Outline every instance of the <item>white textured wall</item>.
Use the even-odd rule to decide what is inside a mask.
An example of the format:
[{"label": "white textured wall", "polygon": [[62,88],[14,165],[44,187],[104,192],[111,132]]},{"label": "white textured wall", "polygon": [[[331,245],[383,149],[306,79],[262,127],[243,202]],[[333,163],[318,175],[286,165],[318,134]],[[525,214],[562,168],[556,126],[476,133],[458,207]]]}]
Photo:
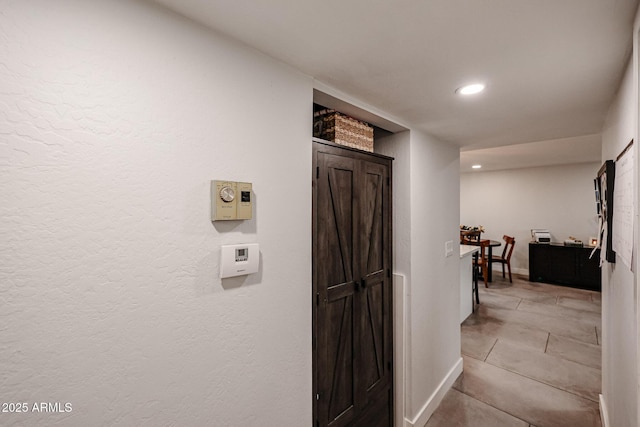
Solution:
[{"label": "white textured wall", "polygon": [[[455,378],[454,370],[460,366],[459,290],[459,255],[458,250],[459,230],[459,147],[443,143],[427,135],[412,130],[410,156],[411,196],[411,276],[409,290],[411,296],[410,307],[411,318],[409,400],[408,414],[417,427],[424,425],[449,385]],[[445,241],[453,241],[454,256],[445,257]]]},{"label": "white textured wall", "polygon": [[411,372],[406,365],[406,361],[410,340],[410,314],[408,309],[409,301],[407,290],[409,286],[411,277],[411,207],[410,156],[410,132],[406,131],[375,140],[375,152],[393,157],[393,187],[392,191],[393,205],[393,254],[394,290],[394,376],[395,412],[394,416],[398,427],[403,427],[407,417],[406,404],[408,397],[408,385],[411,379]]},{"label": "white textured wall", "polygon": [[[376,142],[376,151],[394,157],[393,172],[394,226],[394,272],[403,275],[408,299],[404,337],[406,341],[404,390],[395,390],[404,393],[404,425],[423,427],[460,371],[459,272],[458,232],[459,218],[459,147],[443,143],[425,134],[412,130]],[[453,241],[454,255],[447,258],[444,253],[445,241]]]},{"label": "white textured wall", "polygon": [[375,140],[375,152],[393,157],[393,240],[393,261],[394,273],[401,274],[409,278],[411,274],[411,204],[411,169],[410,162],[411,158],[410,147],[410,132],[406,131]]},{"label": "white textured wall", "polygon": [[[528,245],[531,240],[530,230],[536,228],[550,229],[553,241],[562,242],[571,235],[588,243],[590,236],[597,236],[597,215],[593,182],[601,165],[598,163],[515,169],[498,171],[463,173],[460,179],[460,220],[463,225],[483,225],[486,230],[482,237],[500,241],[505,234],[517,238],[511,261],[512,271],[528,275]],[[494,254],[500,254],[503,248],[494,248]],[[493,267],[502,269],[499,265]]]},{"label": "white textured wall", "polygon": [[[311,137],[312,81],[285,66],[152,5],[136,1],[65,0],[0,1],[0,199],[0,394],[2,402],[71,402],[71,414],[0,414],[1,425],[138,425],[298,426],[311,424]],[[247,180],[255,185],[255,218],[249,222],[210,223],[209,181],[213,179]],[[262,256],[259,274],[222,281],[217,277],[220,244],[259,241]]]},{"label": "white textured wall", "polygon": [[[609,417],[609,426],[622,427],[638,427],[640,420],[637,404],[640,395],[638,391],[638,355],[637,293],[638,279],[621,261],[615,264],[605,263],[603,267],[602,312],[602,346],[603,350],[602,371],[602,393]],[[636,134],[638,107],[637,90],[634,86],[633,67],[629,64],[617,96],[610,109],[603,133],[603,160],[615,159]],[[638,146],[637,140],[634,146],[636,157],[636,168],[639,169]],[[636,238],[634,251],[637,256],[638,242]],[[637,220],[637,199],[636,202],[636,231],[638,227]]]}]

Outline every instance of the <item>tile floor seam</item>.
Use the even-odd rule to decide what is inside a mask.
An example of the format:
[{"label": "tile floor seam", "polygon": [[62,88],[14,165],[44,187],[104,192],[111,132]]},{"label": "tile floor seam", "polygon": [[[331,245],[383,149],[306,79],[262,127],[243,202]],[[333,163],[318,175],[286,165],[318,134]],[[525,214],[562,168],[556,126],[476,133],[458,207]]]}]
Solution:
[{"label": "tile floor seam", "polygon": [[[549,334],[553,333],[556,336],[573,340],[583,343],[592,345],[596,345],[600,346],[601,344],[599,343],[597,331],[597,326],[595,326],[596,330],[596,343],[591,342],[583,340],[575,336],[570,336],[564,335],[558,332],[553,332],[546,329],[541,328],[536,325],[529,324],[527,326],[538,331],[543,332]],[[489,315],[485,315],[486,318],[492,319],[498,322],[507,322],[497,317],[494,317]],[[512,321],[511,324],[515,324]],[[531,314],[536,314],[535,312]]]},{"label": "tile floor seam", "polygon": [[[574,336],[570,336],[564,335],[558,332],[553,332],[533,324],[528,324],[527,326],[533,329],[546,333],[552,333],[557,336],[570,339],[584,343],[594,345],[599,345],[598,343],[597,326],[593,326],[596,328],[596,343],[591,342],[580,339]],[[486,318],[492,319],[498,322],[506,322],[508,321],[490,315],[484,314]],[[533,314],[538,314],[536,313],[531,313],[524,310],[519,310],[526,313]],[[520,322],[515,322],[511,321],[510,324],[518,323]],[[589,325],[582,324],[583,327],[587,327]]]},{"label": "tile floor seam", "polygon": [[560,334],[561,333],[554,333],[555,336],[573,340],[576,341],[586,344],[595,345],[600,345],[598,344],[597,343],[597,333],[596,336],[596,343],[585,341],[580,339],[576,337],[569,336]]},{"label": "tile floor seam", "polygon": [[489,351],[485,357],[483,361],[486,362],[486,360],[489,356],[497,343],[499,338],[495,338],[495,340]]},{"label": "tile floor seam", "polygon": [[464,356],[469,357],[482,362],[483,360],[484,362],[484,360],[477,357],[473,355],[462,352],[462,356]]},{"label": "tile floor seam", "polygon": [[515,309],[516,310],[518,309],[523,300],[523,298],[520,298],[518,304]]},{"label": "tile floor seam", "polygon": [[527,379],[543,384],[561,391],[572,395],[581,399],[587,400],[595,403],[599,403],[599,399],[592,399],[576,393],[572,391],[563,389],[553,384],[543,381],[539,379],[528,376],[516,371],[499,366],[487,361],[483,363],[486,363],[497,368],[514,374]]},{"label": "tile floor seam", "polygon": [[547,340],[545,346],[544,352],[546,355],[547,351],[549,342],[551,334],[552,333],[548,332]]},{"label": "tile floor seam", "polygon": [[[586,367],[596,369],[602,372],[602,368],[584,363],[584,362],[571,359],[568,358],[560,354],[557,354],[553,352],[549,353],[549,352],[545,350],[545,353],[549,354],[549,355],[561,358],[561,359],[576,363]],[[596,347],[600,347],[598,344],[585,343],[581,341],[577,340],[573,340],[582,344],[586,344],[587,345]],[[569,339],[571,338],[564,337],[559,335],[553,334],[550,334],[550,339],[551,335],[552,335],[557,338]],[[601,348],[597,350],[601,352]]]},{"label": "tile floor seam", "polygon": [[476,401],[480,402],[501,412],[509,415],[512,417],[520,420],[531,425],[531,422],[516,415],[510,412],[496,406],[492,404],[479,399],[463,391],[462,391],[457,390],[461,393]]}]

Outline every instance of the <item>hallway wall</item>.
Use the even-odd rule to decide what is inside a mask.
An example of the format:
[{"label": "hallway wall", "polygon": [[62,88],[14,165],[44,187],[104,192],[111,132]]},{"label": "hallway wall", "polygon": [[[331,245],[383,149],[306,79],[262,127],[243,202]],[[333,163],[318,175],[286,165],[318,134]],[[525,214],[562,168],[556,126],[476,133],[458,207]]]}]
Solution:
[{"label": "hallway wall", "polygon": [[[291,68],[144,1],[59,1],[3,1],[0,16],[0,142],[1,247],[0,373],[4,401],[71,402],[71,414],[3,414],[3,424],[52,425],[64,418],[65,425],[302,425],[311,421],[311,149],[312,79]],[[210,223],[210,183],[214,179],[252,181],[255,194],[255,215],[253,221]],[[259,242],[262,262],[258,275],[219,280],[220,244]],[[294,209],[282,209],[283,189],[290,198]]]},{"label": "hallway wall", "polygon": [[[602,372],[602,387],[603,403],[606,409],[609,427],[636,427],[640,421],[637,403],[640,396],[638,377],[638,343],[637,302],[637,274],[633,272],[619,260],[617,263],[604,263],[602,275],[602,345],[603,349]],[[630,61],[617,95],[610,109],[603,132],[602,160],[615,159],[618,155],[635,136],[637,131],[638,109],[637,87],[634,82],[634,66]],[[636,155],[636,171],[638,168],[638,143],[634,147]],[[635,227],[637,231],[637,199],[636,202],[636,222]],[[638,243],[636,238],[635,251]],[[636,192],[638,188],[636,180]]]},{"label": "hallway wall", "polygon": [[[410,283],[411,338],[410,361],[412,375],[409,393],[409,412],[412,416],[412,426],[423,426],[462,370],[462,362],[460,350],[459,305],[459,210],[459,148],[453,145],[445,144],[421,132],[412,132],[411,145],[411,255],[412,277]],[[445,244],[451,240],[454,250],[450,256],[445,256]]]},{"label": "hallway wall", "polygon": [[[376,143],[377,151],[395,158],[393,166],[394,228],[394,271],[404,276],[407,295],[405,358],[406,377],[404,382],[405,406],[404,427],[423,426],[462,369],[460,352],[459,303],[459,282],[458,215],[450,213],[459,212],[459,149],[455,146],[443,143],[423,133],[414,130],[391,136]],[[444,250],[446,241],[452,241],[455,256],[445,256]]]},{"label": "hallway wall", "polygon": [[[311,123],[314,82],[311,77],[147,1],[59,0],[53,8],[49,1],[3,1],[0,23],[0,195],[7,203],[0,205],[1,303],[0,353],[4,400],[72,403],[71,413],[28,414],[28,425],[153,425],[298,426],[312,423],[311,338]],[[444,240],[457,240],[458,204],[458,148],[412,131],[400,164],[412,163],[403,180],[411,199],[397,235],[418,237],[397,252],[412,259],[396,263],[412,284],[410,312],[412,359],[406,373],[411,403],[400,409],[409,421],[422,417],[460,355],[457,313],[458,271],[456,257],[444,259]],[[253,182],[255,208],[253,221],[210,223],[210,179],[239,180]],[[259,242],[261,254],[259,273],[245,278],[218,279],[221,244]],[[24,424],[24,414],[4,415],[4,423]]]}]

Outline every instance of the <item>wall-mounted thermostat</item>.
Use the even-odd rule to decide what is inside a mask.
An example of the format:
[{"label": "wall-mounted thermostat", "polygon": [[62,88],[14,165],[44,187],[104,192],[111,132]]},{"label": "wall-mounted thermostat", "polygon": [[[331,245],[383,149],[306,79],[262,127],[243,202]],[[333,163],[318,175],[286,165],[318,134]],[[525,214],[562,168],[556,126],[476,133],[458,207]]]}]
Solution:
[{"label": "wall-mounted thermostat", "polygon": [[212,221],[225,220],[239,220],[252,219],[252,184],[243,182],[226,181],[215,180],[211,182],[211,217]]},{"label": "wall-mounted thermostat", "polygon": [[259,244],[253,242],[252,244],[224,245],[221,248],[220,277],[224,278],[250,274],[258,272],[259,262]]}]

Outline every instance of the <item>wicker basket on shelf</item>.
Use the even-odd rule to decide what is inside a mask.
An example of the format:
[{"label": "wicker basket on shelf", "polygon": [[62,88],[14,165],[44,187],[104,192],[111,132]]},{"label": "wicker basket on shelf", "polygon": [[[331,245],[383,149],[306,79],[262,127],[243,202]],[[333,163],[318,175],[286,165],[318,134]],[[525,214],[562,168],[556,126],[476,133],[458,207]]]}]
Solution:
[{"label": "wicker basket on shelf", "polygon": [[366,151],[373,152],[373,127],[363,122],[350,117],[331,109],[323,109],[314,113],[314,137],[334,142],[338,144]]}]

